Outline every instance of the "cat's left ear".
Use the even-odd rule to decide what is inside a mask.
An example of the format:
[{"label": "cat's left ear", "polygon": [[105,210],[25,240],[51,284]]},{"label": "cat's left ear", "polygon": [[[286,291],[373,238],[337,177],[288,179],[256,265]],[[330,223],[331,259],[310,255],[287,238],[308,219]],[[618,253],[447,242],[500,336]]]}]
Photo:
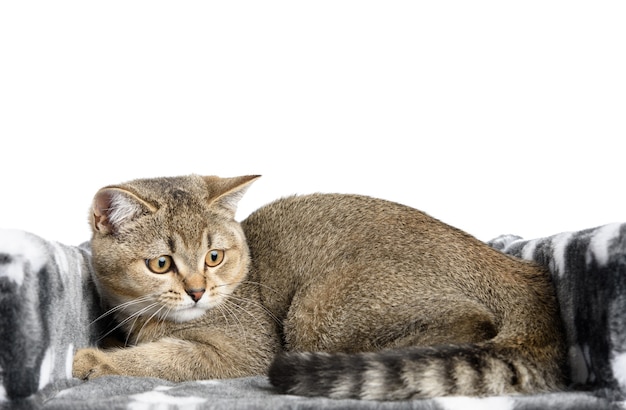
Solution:
[{"label": "cat's left ear", "polygon": [[235,214],[239,201],[253,182],[261,176],[259,175],[249,175],[230,178],[222,178],[214,176],[207,176],[203,177],[208,186],[210,191],[211,203],[219,205],[233,215]]}]

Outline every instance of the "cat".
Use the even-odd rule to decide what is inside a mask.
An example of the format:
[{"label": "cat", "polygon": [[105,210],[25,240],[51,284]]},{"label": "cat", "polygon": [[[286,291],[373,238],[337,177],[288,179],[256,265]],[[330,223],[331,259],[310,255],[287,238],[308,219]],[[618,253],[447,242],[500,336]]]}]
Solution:
[{"label": "cat", "polygon": [[399,400],[454,395],[478,396],[557,391],[565,386],[564,342],[557,304],[548,272],[540,266],[508,256],[463,232],[408,206],[372,197],[343,194],[315,194],[285,197],[258,209],[240,223],[234,220],[239,200],[258,175],[229,178],[193,175],[136,180],[103,188],[96,193],[90,213],[91,241],[97,289],[126,336],[123,348],[110,349],[88,348],[76,351],[72,375],[85,380],[105,375],[156,377],[177,381],[267,374],[277,393],[377,400]]}]

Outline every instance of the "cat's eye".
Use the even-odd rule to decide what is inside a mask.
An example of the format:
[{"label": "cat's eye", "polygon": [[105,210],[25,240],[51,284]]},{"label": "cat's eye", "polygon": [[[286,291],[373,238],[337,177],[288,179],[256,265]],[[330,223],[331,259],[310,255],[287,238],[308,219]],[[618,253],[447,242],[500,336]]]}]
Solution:
[{"label": "cat's eye", "polygon": [[206,265],[210,267],[214,267],[217,266],[223,261],[224,257],[224,251],[222,250],[217,250],[213,249],[215,250],[211,250],[206,254],[205,261]]},{"label": "cat's eye", "polygon": [[156,258],[148,259],[146,260],[146,264],[150,271],[154,273],[161,274],[166,273],[171,270],[172,270],[173,266],[173,261],[171,257],[167,255],[163,255]]}]

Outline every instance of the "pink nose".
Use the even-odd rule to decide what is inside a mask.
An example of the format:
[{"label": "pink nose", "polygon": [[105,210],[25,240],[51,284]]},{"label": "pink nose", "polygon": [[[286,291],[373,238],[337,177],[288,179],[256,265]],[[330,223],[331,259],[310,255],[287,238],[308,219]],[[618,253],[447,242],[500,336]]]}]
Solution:
[{"label": "pink nose", "polygon": [[201,298],[205,292],[205,289],[203,288],[199,289],[194,289],[186,290],[186,293],[191,297],[194,302],[198,302]]}]

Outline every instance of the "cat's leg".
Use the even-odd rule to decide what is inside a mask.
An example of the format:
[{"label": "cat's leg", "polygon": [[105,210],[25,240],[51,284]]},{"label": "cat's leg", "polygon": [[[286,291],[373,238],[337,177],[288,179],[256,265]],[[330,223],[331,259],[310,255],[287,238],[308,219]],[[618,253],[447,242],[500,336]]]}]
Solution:
[{"label": "cat's leg", "polygon": [[107,375],[123,375],[143,377],[155,377],[175,381],[194,380],[212,378],[227,378],[263,374],[270,362],[277,350],[268,339],[265,343],[257,339],[255,344],[225,337],[215,336],[211,343],[173,338],[164,338],[156,341],[122,349],[101,350],[92,348],[78,350],[74,357],[73,370],[73,377],[85,380]]},{"label": "cat's leg", "polygon": [[380,339],[383,343],[378,344],[379,348],[395,348],[417,346],[434,346],[444,344],[459,344],[483,342],[496,336],[497,330],[493,315],[482,306],[474,302],[465,301],[459,304],[458,309],[445,312],[444,319],[439,318],[435,320],[430,319],[428,323],[418,327],[399,323],[396,329],[396,333]]},{"label": "cat's leg", "polygon": [[[294,295],[283,326],[284,337],[286,350],[355,352],[379,350],[387,348],[413,346],[429,346],[441,344],[478,342],[490,339],[497,334],[497,320],[494,313],[474,298],[469,297],[453,287],[436,287],[432,285],[433,278],[369,267],[355,266],[325,276],[314,285],[302,289]],[[396,282],[389,281],[389,277],[396,277]]]},{"label": "cat's leg", "polygon": [[287,350],[310,351],[332,351],[355,352],[414,346],[426,346],[480,342],[493,338],[497,332],[495,320],[491,312],[475,301],[464,299],[460,295],[445,309],[445,303],[438,306],[437,311],[433,311],[433,306],[408,303],[404,306],[377,304],[374,310],[370,304],[368,314],[363,316],[364,306],[354,303],[345,304],[338,302],[332,305],[299,307],[289,312],[284,329]]}]

